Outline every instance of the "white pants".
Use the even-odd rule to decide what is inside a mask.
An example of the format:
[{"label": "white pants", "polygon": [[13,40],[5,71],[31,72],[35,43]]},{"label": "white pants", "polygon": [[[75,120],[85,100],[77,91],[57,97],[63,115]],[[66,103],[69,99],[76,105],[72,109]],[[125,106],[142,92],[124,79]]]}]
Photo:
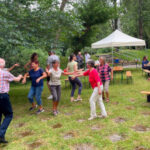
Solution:
[{"label": "white pants", "polygon": [[[98,87],[95,87],[92,94],[90,98],[90,103],[91,113],[91,117],[93,117],[97,116],[96,113],[96,102],[98,101],[99,106],[101,110],[101,113],[103,116],[107,116],[107,112],[106,112],[104,104],[102,98],[102,93],[100,96],[98,92]],[[103,91],[103,86],[101,86],[101,91]]]}]

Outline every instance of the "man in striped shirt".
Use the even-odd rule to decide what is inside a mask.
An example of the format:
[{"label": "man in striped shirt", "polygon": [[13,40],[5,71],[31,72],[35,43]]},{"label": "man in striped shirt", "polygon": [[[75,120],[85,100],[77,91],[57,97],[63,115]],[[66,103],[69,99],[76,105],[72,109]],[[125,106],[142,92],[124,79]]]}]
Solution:
[{"label": "man in striped shirt", "polygon": [[[1,58],[0,59],[0,143],[8,143],[5,139],[5,134],[8,127],[13,117],[13,113],[8,93],[9,93],[9,82],[15,81],[18,82],[21,80],[22,76],[23,75],[20,75],[17,77],[14,76],[9,72],[5,70],[4,71],[5,64],[5,60]],[[4,115],[3,123],[2,121],[2,115]]]}]

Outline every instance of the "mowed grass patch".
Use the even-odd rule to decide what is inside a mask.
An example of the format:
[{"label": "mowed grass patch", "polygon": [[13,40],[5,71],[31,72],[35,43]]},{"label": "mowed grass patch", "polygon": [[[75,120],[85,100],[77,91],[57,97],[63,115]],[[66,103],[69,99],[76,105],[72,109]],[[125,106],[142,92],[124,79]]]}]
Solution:
[{"label": "mowed grass patch", "polygon": [[[12,104],[14,112],[14,117],[9,127],[5,138],[9,141],[9,145],[1,145],[0,149],[13,150],[26,150],[31,149],[48,150],[74,150],[88,148],[94,150],[98,149],[99,150],[133,150],[141,147],[148,149],[150,148],[150,141],[149,137],[150,133],[149,129],[150,127],[150,104],[146,102],[146,97],[139,92],[145,90],[150,90],[150,82],[142,75],[141,71],[136,70],[132,70],[133,78],[134,81],[133,84],[126,84],[125,77],[124,73],[124,81],[121,85],[120,80],[120,75],[117,75],[117,78],[115,84],[111,84],[110,89],[110,103],[105,102],[106,109],[109,115],[107,119],[100,119],[98,118],[92,121],[87,120],[90,115],[89,99],[92,92],[92,89],[88,87],[88,84],[85,85],[82,94],[83,101],[70,103],[70,87],[65,88],[64,83],[64,78],[62,78],[62,92],[61,101],[59,107],[60,114],[55,118],[52,114],[52,101],[47,99],[49,92],[46,85],[46,81],[42,96],[43,104],[45,112],[39,115],[35,114],[36,110],[32,112],[29,112],[30,105],[28,101],[27,96],[30,86],[30,84],[25,85],[21,85],[17,84],[11,86],[10,97]],[[97,113],[100,114],[100,110],[97,104]],[[77,97],[77,90],[76,95]]]}]

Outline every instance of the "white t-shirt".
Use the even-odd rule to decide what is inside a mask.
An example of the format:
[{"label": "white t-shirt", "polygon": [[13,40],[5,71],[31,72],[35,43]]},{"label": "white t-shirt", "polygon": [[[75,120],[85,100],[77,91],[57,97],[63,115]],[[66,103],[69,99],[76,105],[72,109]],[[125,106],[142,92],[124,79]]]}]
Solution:
[{"label": "white t-shirt", "polygon": [[89,56],[91,55],[87,53],[86,55],[85,53],[85,62],[87,63],[91,56]]},{"label": "white t-shirt", "polygon": [[60,79],[61,75],[63,72],[59,67],[57,71],[52,68],[51,70],[50,68],[49,72],[52,74],[50,74],[50,78],[49,85],[61,85],[61,80]]}]

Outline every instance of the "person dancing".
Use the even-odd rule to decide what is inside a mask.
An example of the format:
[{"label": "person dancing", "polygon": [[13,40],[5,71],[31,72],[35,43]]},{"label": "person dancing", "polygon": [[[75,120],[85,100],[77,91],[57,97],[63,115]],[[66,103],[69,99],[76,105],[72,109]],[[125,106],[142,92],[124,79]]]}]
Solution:
[{"label": "person dancing", "polygon": [[37,106],[34,101],[33,99],[34,97],[35,96],[37,103],[39,107],[39,110],[35,113],[40,114],[42,112],[44,112],[44,110],[42,106],[41,93],[42,95],[43,87],[43,79],[47,77],[46,73],[39,67],[39,62],[37,61],[33,62],[32,61],[31,67],[32,65],[33,70],[32,68],[28,73],[27,72],[24,76],[22,83],[24,84],[26,83],[26,79],[28,75],[29,76],[31,80],[32,83],[31,86],[28,96],[28,98],[30,102],[32,105],[32,107],[28,110],[30,111],[34,110]]},{"label": "person dancing", "polygon": [[[13,112],[10,100],[9,95],[8,95],[10,87],[9,86],[9,82],[15,81],[18,82],[21,80],[22,76],[23,75],[19,75],[18,77],[13,76],[10,72],[4,70],[5,64],[5,60],[1,58],[0,59],[0,143],[7,143],[9,142],[5,140],[5,137],[6,131],[13,117]],[[2,123],[2,116],[3,114],[5,118],[4,119]]]},{"label": "person dancing", "polygon": [[52,63],[52,68],[50,70],[46,69],[46,72],[50,78],[49,84],[51,89],[51,91],[53,98],[53,115],[56,116],[58,115],[58,105],[60,100],[61,94],[61,81],[60,79],[61,75],[70,75],[74,73],[74,72],[71,73],[67,72],[63,72],[59,67],[60,65],[58,60],[54,60]]},{"label": "person dancing", "polygon": [[30,71],[32,68],[32,62],[38,61],[38,54],[37,53],[33,53],[31,56],[30,60],[26,65],[25,63],[24,69],[25,67],[26,71]]},{"label": "person dancing", "polygon": [[[81,95],[82,87],[82,83],[81,82],[77,77],[73,79],[72,78],[73,75],[69,75],[69,80],[72,87],[71,96],[71,102],[76,101],[81,101],[82,100]],[[76,60],[76,55],[73,54],[71,55],[70,56],[69,62],[70,61],[67,66],[66,70],[68,71],[66,72],[74,72],[78,71],[78,66]],[[78,85],[79,89],[78,90],[78,96],[76,100],[74,100],[74,94],[76,89],[76,85]]]},{"label": "person dancing", "polygon": [[[49,69],[47,70],[52,69],[53,65],[52,67],[52,63],[55,59],[56,60],[60,62],[60,60],[58,56],[56,55],[54,51],[49,51],[48,54],[49,55],[47,61],[46,71],[47,69]],[[50,76],[48,76],[47,79],[47,85],[50,92],[51,94],[50,84],[49,86]],[[52,96],[53,95],[48,96],[47,99],[49,99],[49,100],[54,98]]]},{"label": "person dancing", "polygon": [[103,86],[97,71],[94,67],[95,63],[93,60],[91,60],[87,62],[87,66],[88,70],[84,72],[77,72],[73,78],[77,77],[78,76],[89,76],[89,81],[93,89],[93,92],[90,98],[90,105],[91,111],[90,118],[87,120],[92,120],[96,118],[97,118],[96,109],[96,102],[98,101],[101,111],[101,116],[99,117],[103,118],[107,117],[107,112],[106,112],[102,97]]},{"label": "person dancing", "polygon": [[[99,74],[101,80],[103,84],[103,93],[102,91],[103,100],[105,100],[105,94],[106,92],[106,102],[109,102],[109,88],[110,80],[113,80],[113,69],[111,69],[111,67],[106,63],[106,59],[104,57],[100,57],[99,62],[101,63],[99,64],[101,65],[97,66],[97,70]],[[111,72],[111,77],[110,75]],[[104,92],[105,90],[105,93]]]}]

